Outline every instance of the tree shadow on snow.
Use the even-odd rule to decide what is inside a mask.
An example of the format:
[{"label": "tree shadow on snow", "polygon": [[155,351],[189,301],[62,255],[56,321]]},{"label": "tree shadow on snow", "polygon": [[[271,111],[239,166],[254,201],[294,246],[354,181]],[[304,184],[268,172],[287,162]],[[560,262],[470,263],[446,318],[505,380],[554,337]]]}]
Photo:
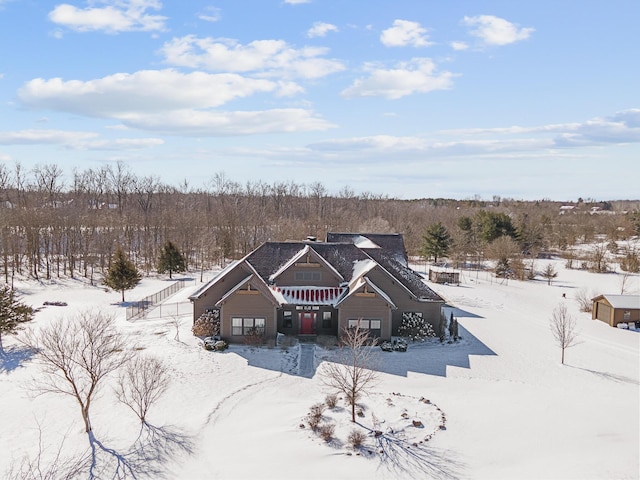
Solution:
[{"label": "tree shadow on snow", "polygon": [[380,459],[380,468],[384,468],[400,478],[419,478],[458,479],[463,465],[445,454],[445,452],[430,446],[425,443],[412,443],[398,435],[391,433],[383,433],[376,437],[376,445]]},{"label": "tree shadow on snow", "polygon": [[91,431],[89,435],[90,450],[88,462],[89,479],[93,480],[103,478],[123,479],[128,478],[166,478],[171,473],[167,471],[167,464],[171,463],[178,455],[183,453],[192,454],[194,450],[194,443],[192,437],[171,426],[157,427],[147,423],[143,423],[138,437],[130,448],[125,451],[118,450],[107,445],[96,438]]},{"label": "tree shadow on snow", "polygon": [[23,366],[24,363],[28,361],[37,353],[28,347],[12,346],[0,351],[0,373],[9,373],[18,368]]}]

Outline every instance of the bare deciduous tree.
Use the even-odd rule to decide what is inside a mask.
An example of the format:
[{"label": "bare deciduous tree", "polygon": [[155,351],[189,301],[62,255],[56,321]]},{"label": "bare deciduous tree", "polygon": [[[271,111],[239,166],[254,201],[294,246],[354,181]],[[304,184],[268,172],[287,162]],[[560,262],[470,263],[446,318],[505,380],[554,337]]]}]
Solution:
[{"label": "bare deciduous tree", "polygon": [[576,294],[576,300],[579,305],[580,311],[585,312],[591,312],[593,307],[593,303],[591,299],[596,296],[592,293],[593,294],[589,295],[586,289],[582,287]]},{"label": "bare deciduous tree", "polygon": [[80,407],[86,433],[93,434],[90,418],[90,410],[92,402],[106,377],[121,367],[133,357],[133,351],[127,349],[123,338],[114,327],[112,317],[97,311],[87,310],[70,319],[61,318],[38,331],[27,331],[21,340],[23,344],[38,352],[38,358],[43,367],[44,375],[34,379],[34,391],[41,393],[54,393],[68,395],[75,399]]},{"label": "bare deciduous tree", "polygon": [[147,425],[146,416],[150,407],[165,393],[170,383],[170,379],[168,369],[159,359],[151,357],[138,356],[128,363],[125,371],[120,374],[116,393],[118,400],[129,407],[138,417],[143,425]]},{"label": "bare deciduous tree", "polygon": [[378,380],[378,373],[375,369],[377,351],[372,348],[376,340],[372,340],[367,329],[362,329],[359,323],[354,327],[344,329],[341,341],[341,354],[338,362],[326,362],[321,373],[323,383],[328,387],[344,394],[351,408],[352,422],[355,422],[355,407],[357,402],[364,394],[368,393]]},{"label": "bare deciduous tree", "polygon": [[562,351],[562,364],[564,364],[565,354],[564,350],[577,344],[577,333],[575,327],[575,318],[569,314],[566,305],[563,303],[559,303],[553,311],[550,324],[553,336],[560,347]]}]

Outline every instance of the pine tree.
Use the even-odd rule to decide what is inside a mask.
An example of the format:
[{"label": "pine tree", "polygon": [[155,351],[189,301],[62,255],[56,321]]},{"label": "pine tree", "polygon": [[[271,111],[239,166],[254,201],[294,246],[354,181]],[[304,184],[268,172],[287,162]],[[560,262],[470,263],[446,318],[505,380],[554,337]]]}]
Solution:
[{"label": "pine tree", "polygon": [[125,302],[124,292],[135,287],[141,279],[141,275],[137,270],[133,262],[128,259],[120,246],[115,253],[103,282],[106,285],[114,290],[122,292],[122,302]]},{"label": "pine tree", "polygon": [[172,242],[167,241],[161,251],[157,266],[158,273],[162,273],[169,272],[169,277],[171,280],[173,271],[174,272],[178,273],[186,271],[186,264],[184,256]]},{"label": "pine tree", "polygon": [[2,334],[11,334],[15,333],[21,323],[32,320],[34,312],[31,307],[20,302],[18,297],[15,292],[10,286],[5,284],[0,290],[0,355],[4,354],[2,339]]},{"label": "pine tree", "polygon": [[422,255],[427,258],[434,257],[434,263],[438,261],[438,257],[446,256],[449,252],[452,242],[451,236],[444,226],[439,222],[429,226],[427,229],[426,234],[423,238],[424,242],[422,248]]},{"label": "pine tree", "polygon": [[547,279],[548,285],[551,285],[552,280],[557,277],[558,274],[552,264],[548,264],[542,274],[545,279]]}]

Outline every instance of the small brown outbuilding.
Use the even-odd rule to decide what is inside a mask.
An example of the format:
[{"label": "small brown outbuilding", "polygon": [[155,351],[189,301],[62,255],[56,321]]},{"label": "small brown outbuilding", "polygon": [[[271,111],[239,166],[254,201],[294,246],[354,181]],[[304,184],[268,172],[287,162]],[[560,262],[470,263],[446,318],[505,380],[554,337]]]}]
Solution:
[{"label": "small brown outbuilding", "polygon": [[621,323],[640,322],[640,295],[607,295],[600,295],[592,299],[593,304],[592,315],[592,319],[598,319],[614,327]]}]

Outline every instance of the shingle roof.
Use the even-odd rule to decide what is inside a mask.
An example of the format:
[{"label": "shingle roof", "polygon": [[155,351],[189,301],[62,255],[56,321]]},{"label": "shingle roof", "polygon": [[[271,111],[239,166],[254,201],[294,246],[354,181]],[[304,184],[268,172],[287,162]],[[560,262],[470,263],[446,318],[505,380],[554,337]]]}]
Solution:
[{"label": "shingle roof", "polygon": [[421,276],[398,260],[394,257],[387,254],[384,250],[376,249],[365,249],[367,254],[394,277],[414,295],[420,300],[431,301],[444,301],[440,296],[425,284]]},{"label": "shingle roof", "polygon": [[354,262],[368,258],[365,253],[354,245],[345,243],[341,244],[318,242],[267,242],[246,257],[246,261],[250,263],[261,277],[266,281],[294,256],[308,245],[339,272],[346,282],[352,278]]},{"label": "shingle roof", "polygon": [[[404,241],[403,235],[396,233],[387,234],[379,233],[343,233],[329,232],[327,235],[327,242],[346,243],[352,243],[356,245],[360,244],[363,245],[361,241],[362,237],[368,239],[383,250],[389,255],[395,258],[406,265],[408,264],[407,256]],[[362,248],[367,252],[370,248]]]},{"label": "shingle roof", "polygon": [[248,255],[245,259],[265,281],[266,281],[293,257],[307,246],[312,249],[338,271],[345,281],[349,282],[353,276],[356,263],[365,260],[374,260],[418,299],[424,301],[443,301],[443,299],[427,286],[420,275],[405,265],[402,260],[397,258],[397,250],[389,250],[382,248],[370,248],[362,249],[351,243],[309,242],[267,242]]}]

